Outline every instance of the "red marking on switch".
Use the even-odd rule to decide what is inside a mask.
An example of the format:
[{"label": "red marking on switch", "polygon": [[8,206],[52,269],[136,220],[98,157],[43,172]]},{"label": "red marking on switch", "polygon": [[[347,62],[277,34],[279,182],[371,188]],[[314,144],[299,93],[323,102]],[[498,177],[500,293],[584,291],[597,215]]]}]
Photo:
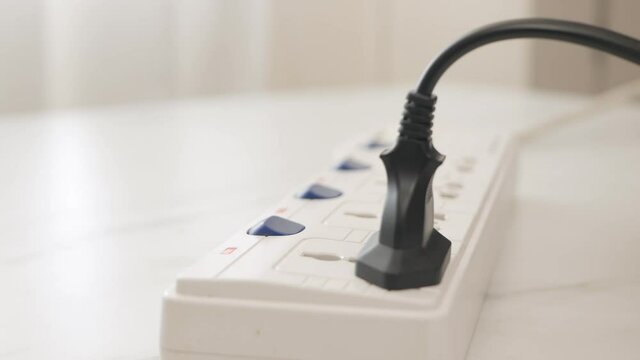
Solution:
[{"label": "red marking on switch", "polygon": [[281,214],[285,213],[288,209],[285,207],[281,207],[283,208],[278,208],[276,211],[277,214]]},{"label": "red marking on switch", "polygon": [[238,248],[234,247],[226,247],[221,253],[221,254],[226,255],[232,254]]}]

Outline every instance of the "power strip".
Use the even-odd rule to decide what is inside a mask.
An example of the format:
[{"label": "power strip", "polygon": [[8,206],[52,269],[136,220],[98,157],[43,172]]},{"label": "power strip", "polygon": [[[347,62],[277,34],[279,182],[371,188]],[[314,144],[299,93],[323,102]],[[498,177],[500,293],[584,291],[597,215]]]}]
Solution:
[{"label": "power strip", "polygon": [[161,358],[167,360],[276,359],[390,359],[453,360],[464,359],[478,316],[509,217],[515,177],[515,145],[510,135],[492,134],[437,133],[437,146],[448,157],[434,178],[435,227],[452,242],[451,260],[439,285],[417,289],[387,291],[354,276],[354,259],[368,238],[379,229],[381,212],[386,192],[386,176],[379,155],[383,148],[392,145],[395,131],[383,131],[369,139],[352,144],[342,161],[287,197],[262,217],[225,242],[178,277],[175,286],[166,291],[163,300],[161,343]]}]

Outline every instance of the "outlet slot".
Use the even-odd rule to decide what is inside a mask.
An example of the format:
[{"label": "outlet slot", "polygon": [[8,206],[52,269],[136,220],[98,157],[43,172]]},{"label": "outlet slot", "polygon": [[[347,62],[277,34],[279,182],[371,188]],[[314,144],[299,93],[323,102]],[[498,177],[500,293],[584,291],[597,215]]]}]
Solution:
[{"label": "outlet slot", "polygon": [[331,253],[311,252],[306,251],[301,253],[301,256],[305,257],[309,257],[317,260],[324,261],[343,261],[354,262],[356,261],[355,257],[347,257]]},{"label": "outlet slot", "polygon": [[317,260],[324,261],[339,261],[343,260],[343,257],[339,255],[335,254],[325,253],[303,252],[300,256],[309,257]]},{"label": "outlet slot", "polygon": [[382,210],[382,203],[366,202],[347,202],[342,204],[331,214],[327,218],[324,222],[326,225],[338,227],[343,227],[353,229],[370,230],[368,231],[378,230],[380,226],[380,221]]},{"label": "outlet slot", "polygon": [[458,197],[459,195],[459,191],[457,190],[451,189],[444,187],[439,189],[438,194],[443,198],[450,199],[454,199]]},{"label": "outlet slot", "polygon": [[376,219],[377,217],[377,215],[372,213],[363,212],[347,211],[343,213],[348,216],[351,216],[364,219]]},{"label": "outlet slot", "polygon": [[290,251],[274,268],[278,271],[300,274],[328,279],[334,279],[351,280],[355,279],[354,270],[356,258],[361,249],[364,244],[338,240],[334,240],[317,238],[312,238],[303,240]]},{"label": "outlet slot", "polygon": [[450,181],[443,185],[446,187],[452,190],[460,190],[464,187],[463,186],[461,183],[453,181]]}]

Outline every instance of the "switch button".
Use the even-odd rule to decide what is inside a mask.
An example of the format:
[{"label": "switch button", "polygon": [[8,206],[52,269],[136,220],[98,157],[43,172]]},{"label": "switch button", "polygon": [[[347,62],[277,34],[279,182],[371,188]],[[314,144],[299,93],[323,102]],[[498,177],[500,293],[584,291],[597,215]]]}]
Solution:
[{"label": "switch button", "polygon": [[338,170],[345,171],[358,170],[362,170],[370,168],[371,167],[367,164],[363,163],[350,158],[347,158],[337,165],[336,168]]},{"label": "switch button", "polygon": [[275,216],[270,216],[248,229],[247,234],[259,236],[283,236],[296,234],[305,229],[305,226],[281,217]]},{"label": "switch button", "polygon": [[318,184],[313,184],[302,192],[298,194],[298,197],[304,199],[313,199],[311,200],[320,199],[329,199],[338,197],[342,195],[342,192],[336,189],[322,185]]},{"label": "switch button", "polygon": [[366,144],[366,147],[369,149],[381,149],[390,147],[391,145],[392,144],[388,143],[376,138],[377,139],[373,139]]}]

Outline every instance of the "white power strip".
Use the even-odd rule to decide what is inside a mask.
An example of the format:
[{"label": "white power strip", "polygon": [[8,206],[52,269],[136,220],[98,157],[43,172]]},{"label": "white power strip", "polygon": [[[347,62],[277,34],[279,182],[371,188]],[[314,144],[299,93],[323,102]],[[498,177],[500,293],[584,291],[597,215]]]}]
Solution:
[{"label": "white power strip", "polygon": [[[368,142],[357,142],[346,154],[342,169],[331,169],[288,196],[261,218],[228,240],[178,277],[175,286],[166,292],[163,301],[161,344],[161,358],[167,360],[278,359],[388,359],[454,360],[463,359],[472,336],[510,212],[514,175],[515,144],[508,135],[436,134],[437,146],[448,157],[434,177],[436,228],[452,242],[451,260],[439,285],[417,289],[387,291],[354,276],[354,259],[369,236],[379,229],[381,212],[386,190],[386,177],[379,154],[383,147],[393,141],[396,132],[387,130]],[[301,199],[302,193],[322,199]],[[252,235],[247,232],[272,235]]]}]

